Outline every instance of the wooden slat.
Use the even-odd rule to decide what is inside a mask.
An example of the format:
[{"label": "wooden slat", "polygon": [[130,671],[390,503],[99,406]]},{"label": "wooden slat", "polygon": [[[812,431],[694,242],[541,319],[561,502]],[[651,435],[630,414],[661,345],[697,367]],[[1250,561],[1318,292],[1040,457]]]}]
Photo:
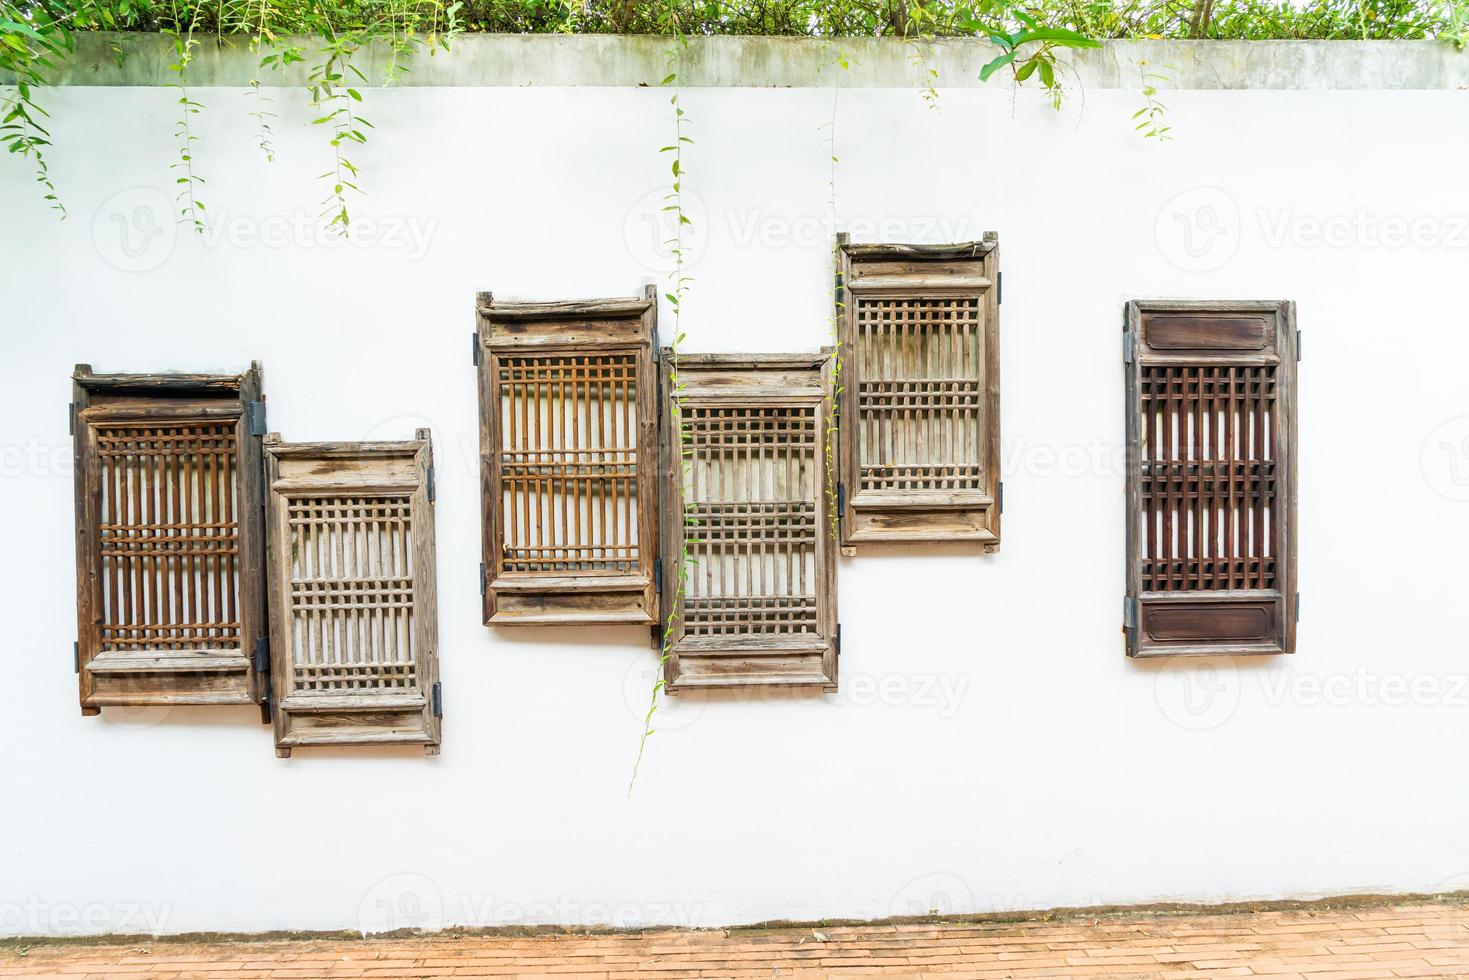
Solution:
[{"label": "wooden slat", "polygon": [[[830,393],[830,367],[827,359],[788,356],[701,355],[682,359],[677,368],[685,395],[678,407],[679,423],[665,428],[663,496],[671,509],[667,524],[686,536],[691,565],[684,596],[676,611],[675,646],[667,667],[671,691],[692,687],[771,684],[836,687],[834,540],[823,506],[828,488],[824,454],[827,401],[789,397],[795,372],[794,390]],[[678,573],[676,542],[670,542],[671,562],[665,561],[665,580],[674,581]],[[718,393],[726,385],[743,391],[740,404],[731,404]],[[664,351],[665,374],[675,370],[671,352]],[[687,480],[681,461],[687,452]]]},{"label": "wooden slat", "polygon": [[359,744],[402,741],[405,729],[436,754],[440,728],[429,701],[436,676],[433,515],[426,488],[432,460],[428,430],[420,430],[413,441],[375,444],[284,444],[273,434],[265,442],[270,493],[268,522],[276,744],[280,755],[301,744]]},{"label": "wooden slat", "polygon": [[841,468],[847,503],[842,529],[844,544],[891,541],[966,541],[992,553],[999,546],[998,482],[998,299],[993,285],[998,274],[998,244],[991,233],[984,242],[942,246],[858,245],[839,239],[840,277],[846,288],[837,300],[844,358]]},{"label": "wooden slat", "polygon": [[[650,287],[638,298],[546,303],[497,304],[487,293],[479,296],[482,480],[485,490],[485,623],[493,625],[657,623],[653,569],[656,556],[655,405],[656,378],[651,359],[657,295]],[[575,577],[583,588],[534,587],[536,576],[551,582]],[[615,584],[633,576],[642,582],[635,592]]]},{"label": "wooden slat", "polygon": [[247,655],[263,629],[260,569],[253,552],[259,533],[259,486],[251,460],[258,460],[258,440],[247,433],[243,421],[246,401],[261,399],[259,365],[240,375],[98,375],[80,364],[73,378],[77,414],[78,616],[83,710],[109,704],[237,703],[258,700],[263,692]]},{"label": "wooden slat", "polygon": [[[1134,355],[1127,367],[1129,410],[1129,594],[1139,601],[1138,621],[1129,636],[1129,654],[1291,652],[1294,638],[1294,310],[1289,303],[1195,303],[1133,302],[1126,320]],[[1192,604],[1167,620],[1150,618],[1150,611],[1166,599]],[[1263,324],[1264,339],[1242,344],[1240,324]],[[1245,622],[1264,630],[1263,640],[1240,632]],[[1167,330],[1152,330],[1154,316],[1166,322]],[[1155,350],[1148,336],[1161,336],[1165,342]],[[1220,342],[1208,344],[1213,329]]]}]

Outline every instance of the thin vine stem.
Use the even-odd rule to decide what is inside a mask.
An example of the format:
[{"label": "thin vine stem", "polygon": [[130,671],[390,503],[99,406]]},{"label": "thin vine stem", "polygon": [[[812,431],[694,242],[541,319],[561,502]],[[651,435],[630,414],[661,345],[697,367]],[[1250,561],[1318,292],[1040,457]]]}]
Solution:
[{"label": "thin vine stem", "polygon": [[684,507],[677,546],[678,552],[671,600],[667,602],[661,633],[658,663],[628,789],[631,797],[649,737],[654,733],[654,719],[662,693],[667,685],[666,672],[677,636],[679,617],[688,582],[688,569],[692,559],[689,549],[691,528],[697,526],[689,491],[691,470],[690,435],[681,410],[683,390],[680,373],[680,351],[685,335],[682,324],[682,302],[692,278],[686,274],[685,229],[693,224],[685,211],[682,192],[684,176],[683,150],[694,141],[685,134],[686,115],[681,103],[679,74],[688,39],[679,28],[676,12],[671,12],[669,22],[673,40],[667,55],[668,74],[661,83],[672,88],[670,103],[673,109],[674,140],[658,152],[671,155],[671,183],[669,193],[665,195],[661,211],[672,216],[675,229],[666,243],[674,260],[674,267],[670,275],[670,289],[665,295],[673,314],[674,337],[669,349],[669,423],[679,435],[677,464]]},{"label": "thin vine stem", "polygon": [[[835,448],[840,428],[839,406],[842,389],[843,350],[841,329],[845,303],[844,292],[834,290],[834,299],[829,327],[834,346],[833,361],[833,396],[827,412],[824,454],[827,473],[826,489],[830,530],[835,539],[840,540],[840,506],[836,452]],[[837,149],[837,125],[842,75],[849,67],[848,55],[838,48],[830,62],[833,73],[832,99],[829,119],[823,126],[827,131],[828,165],[828,196],[826,206],[826,225],[829,239],[832,243],[831,255],[832,263],[830,280],[834,285],[841,266],[841,258],[836,238],[837,213],[837,171],[839,160]]]}]

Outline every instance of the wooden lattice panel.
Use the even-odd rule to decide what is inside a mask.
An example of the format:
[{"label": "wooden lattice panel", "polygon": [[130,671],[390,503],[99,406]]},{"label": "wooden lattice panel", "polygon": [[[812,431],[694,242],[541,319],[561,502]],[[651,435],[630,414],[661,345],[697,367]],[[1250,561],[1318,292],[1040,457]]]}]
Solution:
[{"label": "wooden lattice panel", "polygon": [[843,539],[848,545],[869,542],[973,541],[990,553],[999,545],[998,250],[993,233],[980,242],[937,246],[899,245],[854,245],[841,238],[838,312],[842,330],[843,375],[841,389]]},{"label": "wooden lattice panel", "polygon": [[441,729],[437,675],[432,456],[429,430],[419,430],[413,442],[284,444],[277,435],[266,436],[272,672],[277,753],[287,757],[296,745],[421,743],[429,754],[437,754]]},{"label": "wooden lattice panel", "polygon": [[485,622],[494,625],[571,624],[655,624],[658,615],[654,575],[656,564],[656,376],[651,358],[656,323],[656,298],[651,289],[639,298],[553,303],[495,303],[489,294],[480,294],[476,353],[480,368],[482,467],[485,486]]},{"label": "wooden lattice panel", "polygon": [[824,507],[829,490],[823,440],[832,387],[829,351],[818,355],[684,355],[675,362],[670,351],[664,350],[664,374],[680,381],[679,424],[664,427],[664,537],[670,544],[662,577],[676,591],[678,564],[677,542],[686,535],[689,559],[667,670],[670,689],[758,685],[809,686],[835,690],[837,671],[834,541]]},{"label": "wooden lattice panel", "polygon": [[1129,472],[1127,637],[1130,655],[1281,653],[1295,650],[1295,387],[1297,339],[1291,303],[1136,302],[1129,304],[1124,340],[1127,360]]},{"label": "wooden lattice panel", "polygon": [[78,581],[78,667],[82,708],[88,714],[106,705],[189,704],[253,704],[264,696],[253,668],[254,645],[264,636],[259,517],[259,439],[250,432],[249,413],[261,410],[259,366],[242,375],[98,375],[80,364],[74,376]]}]

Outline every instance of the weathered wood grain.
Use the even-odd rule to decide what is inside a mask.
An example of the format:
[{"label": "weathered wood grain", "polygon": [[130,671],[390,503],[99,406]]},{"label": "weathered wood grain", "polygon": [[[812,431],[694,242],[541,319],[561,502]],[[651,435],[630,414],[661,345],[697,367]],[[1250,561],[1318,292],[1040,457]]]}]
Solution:
[{"label": "weathered wood grain", "polygon": [[830,487],[824,460],[825,419],[833,397],[832,350],[800,355],[676,355],[664,348],[662,373],[679,384],[678,404],[665,406],[661,455],[666,549],[663,576],[671,596],[679,574],[680,544],[687,538],[691,562],[681,600],[670,611],[675,621],[665,675],[671,694],[697,688],[780,686],[832,691],[838,682],[835,538],[824,509]]},{"label": "weathered wood grain", "polygon": [[842,356],[840,467],[845,504],[841,517],[843,543],[849,550],[862,543],[969,542],[990,554],[1000,547],[1000,430],[997,236],[989,232],[983,241],[948,245],[856,244],[838,236],[839,286],[836,297]]},{"label": "weathered wood grain", "polygon": [[434,699],[438,678],[434,505],[428,494],[433,463],[430,431],[421,428],[410,441],[367,443],[283,443],[275,433],[265,438],[272,687],[277,755],[287,758],[296,746],[421,743],[428,755],[438,754],[442,736]]},{"label": "weathered wood grain", "polygon": [[654,572],[657,560],[656,377],[652,358],[657,316],[656,291],[649,285],[640,297],[539,303],[498,303],[486,292],[477,300],[485,623],[492,626],[656,624],[659,613]]},{"label": "weathered wood grain", "polygon": [[89,365],[78,365],[73,375],[79,693],[84,715],[108,705],[173,704],[253,704],[264,700],[264,688],[250,657],[265,628],[261,555],[259,438],[248,431],[247,405],[263,399],[259,363],[239,375],[96,374]]},{"label": "weathered wood grain", "polygon": [[1296,385],[1297,341],[1294,304],[1287,301],[1133,301],[1127,304],[1123,325],[1126,392],[1127,492],[1125,647],[1129,656],[1278,654],[1295,652],[1297,579],[1296,530]]}]

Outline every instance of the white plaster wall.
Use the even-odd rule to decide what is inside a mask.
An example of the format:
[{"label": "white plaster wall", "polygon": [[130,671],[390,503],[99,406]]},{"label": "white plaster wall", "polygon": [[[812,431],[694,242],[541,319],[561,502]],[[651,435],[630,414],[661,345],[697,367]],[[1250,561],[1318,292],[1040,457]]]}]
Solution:
[{"label": "white plaster wall", "polygon": [[[1059,113],[1002,89],[944,91],[935,112],[912,90],[845,90],[838,99],[836,212],[857,238],[941,241],[999,231],[1006,288],[1001,321],[1006,500],[1004,549],[994,557],[908,548],[865,551],[839,569],[844,645],[840,694],[795,700],[687,699],[664,705],[631,799],[626,791],[655,660],[640,629],[489,631],[479,624],[475,384],[469,356],[474,291],[527,299],[630,294],[662,269],[647,225],[667,182],[668,92],[646,88],[369,90],[373,143],[355,154],[368,192],[352,209],[379,237],[347,248],[285,226],[316,213],[327,149],[295,90],[277,90],[276,163],[256,151],[242,89],[204,89],[196,162],[215,229],[203,240],[168,222],[174,93],[154,87],[55,91],[53,173],[72,216],[57,223],[16,160],[0,168],[0,366],[5,684],[0,684],[0,934],[363,928],[533,922],[715,925],[760,920],[1469,888],[1465,541],[1469,539],[1469,345],[1463,289],[1469,266],[1469,92],[1167,92],[1175,142],[1158,146],[1130,132],[1137,93],[1092,90]],[[445,747],[437,759],[414,751],[304,750],[281,762],[254,709],[150,709],[80,717],[71,665],[74,613],[68,374],[76,361],[104,370],[235,370],[262,359],[273,429],[292,439],[397,438],[431,425],[439,463],[438,548]],[[1294,298],[1302,327],[1299,653],[1259,663],[1143,664],[1126,661],[1119,632],[1123,565],[1121,308],[1131,297]],[[686,90],[694,282],[684,307],[689,350],[811,350],[828,338],[828,89]],[[1344,236],[1331,245],[1310,239],[1320,221]],[[1412,221],[1417,242],[1382,241]]]}]

